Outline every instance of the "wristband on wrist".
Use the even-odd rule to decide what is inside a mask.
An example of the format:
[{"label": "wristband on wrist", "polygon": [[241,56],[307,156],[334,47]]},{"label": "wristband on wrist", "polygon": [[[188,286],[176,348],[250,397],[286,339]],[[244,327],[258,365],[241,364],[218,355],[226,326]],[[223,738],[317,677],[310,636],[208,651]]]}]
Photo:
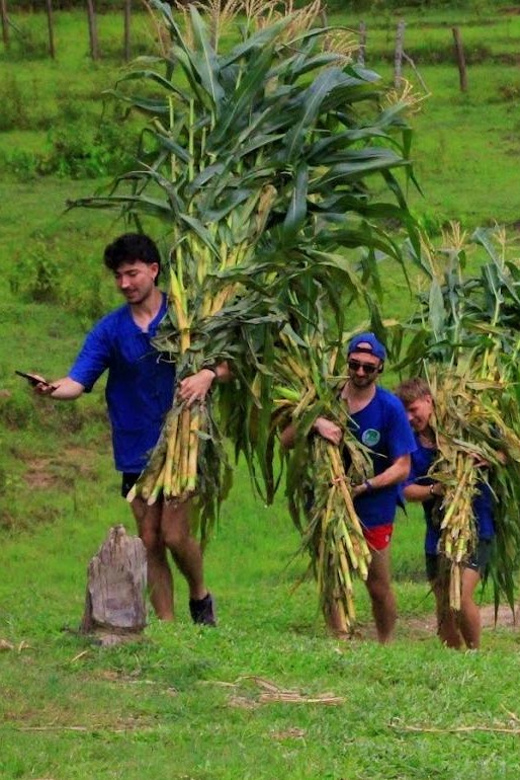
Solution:
[{"label": "wristband on wrist", "polygon": [[217,378],[217,370],[216,366],[212,364],[213,365],[207,365],[203,367],[205,369],[211,371]]},{"label": "wristband on wrist", "polygon": [[363,483],[366,489],[366,492],[371,492],[374,488],[371,482],[367,479]]}]

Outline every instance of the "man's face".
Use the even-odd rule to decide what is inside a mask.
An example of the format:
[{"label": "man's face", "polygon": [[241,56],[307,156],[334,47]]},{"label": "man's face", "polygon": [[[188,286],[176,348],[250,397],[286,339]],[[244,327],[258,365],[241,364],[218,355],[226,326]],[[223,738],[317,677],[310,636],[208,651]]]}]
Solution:
[{"label": "man's face", "polygon": [[418,433],[424,432],[428,427],[433,408],[433,401],[431,395],[427,395],[417,399],[406,406],[406,409],[409,421],[413,429]]},{"label": "man's face", "polygon": [[159,269],[157,263],[147,264],[140,260],[120,264],[114,274],[117,287],[125,297],[129,303],[133,305],[142,303],[150,295],[154,288],[155,284],[155,280]]},{"label": "man's face", "polygon": [[[348,374],[350,383],[358,388],[368,387],[376,381],[382,361],[377,357],[366,352],[360,352],[354,351],[348,355]],[[363,347],[363,343],[358,346]]]}]

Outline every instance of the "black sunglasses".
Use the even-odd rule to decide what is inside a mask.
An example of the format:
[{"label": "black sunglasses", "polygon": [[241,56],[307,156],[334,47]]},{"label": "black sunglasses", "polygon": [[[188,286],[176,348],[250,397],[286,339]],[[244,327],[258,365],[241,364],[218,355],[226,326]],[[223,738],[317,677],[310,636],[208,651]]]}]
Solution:
[{"label": "black sunglasses", "polygon": [[359,371],[357,370],[362,369],[365,374],[369,375],[373,374],[379,370],[379,366],[375,366],[371,364],[361,362],[357,360],[351,359],[348,362],[348,368],[354,371]]}]

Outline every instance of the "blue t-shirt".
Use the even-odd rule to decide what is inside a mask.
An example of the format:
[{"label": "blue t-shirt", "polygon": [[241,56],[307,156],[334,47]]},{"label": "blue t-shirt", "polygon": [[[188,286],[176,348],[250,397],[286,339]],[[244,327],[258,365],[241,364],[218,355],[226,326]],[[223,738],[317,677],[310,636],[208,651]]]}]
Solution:
[{"label": "blue t-shirt", "polygon": [[163,296],[162,306],[147,332],[143,332],[134,321],[130,308],[127,304],[108,314],[97,323],[89,334],[68,376],[90,391],[96,381],[104,371],[109,370],[105,393],[111,426],[114,457],[116,469],[123,472],[139,473],[145,466],[149,452],[157,442],[165,416],[172,405],[175,382],[175,369],[173,364],[160,359],[150,342],[167,310],[167,298]]},{"label": "blue t-shirt", "polygon": [[[479,538],[486,540],[492,539],[495,534],[493,516],[493,496],[489,485],[483,481],[479,481],[478,485],[479,491],[473,500],[473,510],[476,522]],[[416,434],[417,449],[412,454],[412,468],[408,479],[405,484],[417,483],[423,485],[431,485],[434,481],[429,475],[429,470],[437,454],[436,449],[426,447],[420,443],[418,435]],[[434,509],[437,499],[433,498],[422,503],[426,522],[425,553],[433,555],[437,554],[440,535],[439,520],[435,515]]]},{"label": "blue t-shirt", "polygon": [[[357,439],[372,450],[372,457],[375,476],[384,471],[398,458],[411,453],[415,448],[415,439],[402,402],[396,396],[380,387],[376,387],[376,392],[373,398],[365,408],[351,415],[353,422],[351,429]],[[394,521],[398,501],[400,497],[400,485],[394,485],[362,494],[355,499],[354,503],[357,514],[364,525],[370,527],[391,523]]]}]

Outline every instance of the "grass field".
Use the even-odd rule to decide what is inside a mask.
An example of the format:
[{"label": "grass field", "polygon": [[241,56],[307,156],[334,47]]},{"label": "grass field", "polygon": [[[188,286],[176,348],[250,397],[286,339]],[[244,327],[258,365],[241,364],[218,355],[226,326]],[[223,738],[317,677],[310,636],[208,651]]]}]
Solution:
[{"label": "grass field", "polygon": [[[395,644],[386,648],[375,644],[366,593],[358,587],[359,637],[346,644],[325,635],[312,581],[294,588],[306,567],[281,494],[270,508],[254,497],[242,464],[206,558],[207,580],[217,599],[219,626],[215,631],[195,628],[188,619],[186,585],[177,577],[177,619],[174,625],[160,624],[152,615],[143,641],[112,649],[99,649],[74,633],[82,616],[87,564],[112,524],[132,525],[112,464],[102,386],[76,404],[40,403],[14,374],[16,367],[59,377],[66,371],[93,319],[118,301],[110,279],[100,268],[101,249],[122,227],[108,214],[62,210],[67,199],[89,194],[107,179],[71,179],[61,175],[40,177],[25,168],[0,175],[0,445],[0,780],[138,780],[279,780],[516,780],[520,773],[518,692],[520,634],[506,619],[485,630],[480,653],[456,653],[440,648],[431,628],[433,600],[423,579],[422,520],[416,507],[398,518],[393,546],[395,584],[400,618]],[[407,47],[432,95],[412,122],[416,130],[416,167],[425,196],[412,195],[413,209],[435,230],[447,219],[460,218],[468,228],[495,221],[515,224],[520,80],[515,65],[499,59],[513,54],[520,29],[520,16],[452,11],[441,14],[407,14]],[[101,31],[108,56],[95,67],[86,58],[86,24],[82,16],[58,15],[58,63],[0,54],[0,95],[11,125],[0,131],[0,156],[52,146],[50,130],[65,122],[72,104],[83,106],[86,126],[100,113],[99,91],[111,85],[119,67],[120,19],[105,17]],[[434,65],[433,53],[450,48],[450,25],[458,23],[474,53],[488,46],[488,54],[470,65],[468,94],[460,95],[456,70],[444,57]],[[395,16],[366,17],[374,60],[367,63],[389,78]],[[404,280],[395,273],[385,295],[384,312],[403,317],[412,305]],[[44,36],[36,14],[18,20],[35,38]],[[356,28],[360,17],[347,20]]]}]

